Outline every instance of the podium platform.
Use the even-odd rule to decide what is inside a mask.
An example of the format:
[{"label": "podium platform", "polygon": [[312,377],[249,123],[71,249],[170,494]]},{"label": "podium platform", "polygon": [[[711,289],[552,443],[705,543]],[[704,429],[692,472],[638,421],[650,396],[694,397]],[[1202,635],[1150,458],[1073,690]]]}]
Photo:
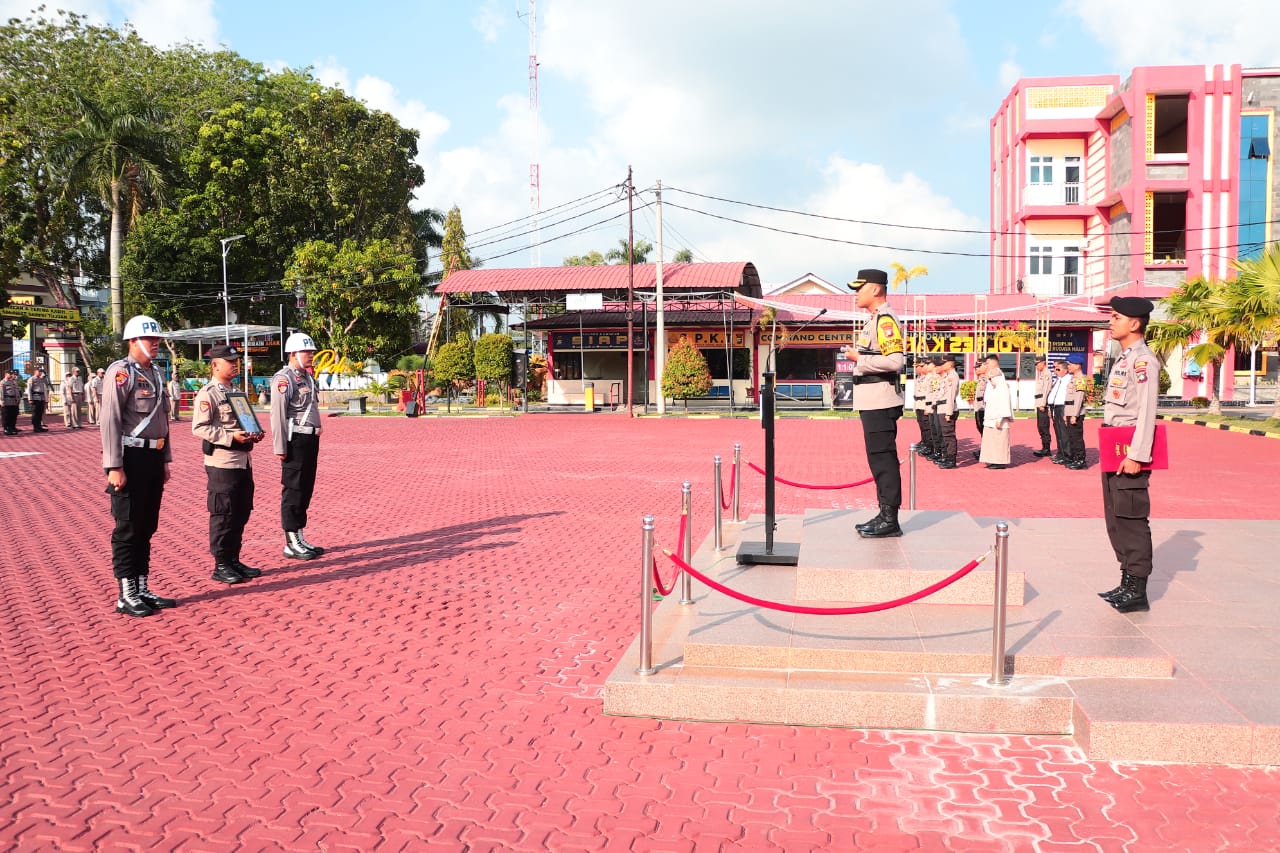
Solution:
[{"label": "podium platform", "polygon": [[[1239,601],[1217,602],[1203,592],[1248,570],[1239,560],[1242,546],[1267,563],[1280,545],[1280,525],[1268,522],[1153,520],[1157,573],[1150,586],[1152,612],[1119,615],[1095,594],[1117,582],[1118,570],[1100,519],[1010,519],[1006,667],[1011,679],[1003,686],[991,686],[994,558],[932,597],[890,611],[848,616],[793,614],[744,604],[694,582],[694,605],[681,606],[676,594],[654,606],[653,675],[638,676],[639,645],[634,641],[605,684],[604,709],[607,714],[695,720],[914,730],[1072,736],[1093,759],[1278,765],[1280,753],[1280,638],[1271,617],[1280,602],[1280,583],[1269,579],[1257,589],[1240,588]],[[995,545],[995,519],[935,511],[902,512],[903,538],[862,541],[852,529],[868,513],[812,509],[801,516],[780,516],[776,539],[800,543],[798,566],[738,566],[734,558],[738,541],[762,538],[763,517],[724,526],[724,550],[716,553],[709,537],[694,555],[693,566],[734,590],[771,601],[814,606],[837,606],[893,600],[942,579]],[[1260,663],[1253,677],[1237,665],[1215,672],[1209,650],[1220,639],[1223,656],[1231,656],[1230,637],[1253,628],[1247,654]],[[1216,549],[1236,556],[1224,563],[1209,556]],[[659,572],[668,577],[675,567],[660,556]]]}]

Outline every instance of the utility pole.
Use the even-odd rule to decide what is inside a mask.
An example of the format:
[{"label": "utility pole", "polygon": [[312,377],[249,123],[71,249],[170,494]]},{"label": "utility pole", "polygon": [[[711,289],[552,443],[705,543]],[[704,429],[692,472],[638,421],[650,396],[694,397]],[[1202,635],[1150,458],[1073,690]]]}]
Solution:
[{"label": "utility pole", "polygon": [[655,379],[658,386],[657,411],[660,415],[665,413],[665,396],[660,388],[665,369],[666,349],[664,298],[663,261],[662,194],[662,183],[660,179],[656,183],[656,248],[657,252],[656,271],[656,322],[654,355]]},{"label": "utility pole", "polygon": [[632,168],[628,165],[627,181],[628,211],[628,283],[626,316],[628,345],[627,352],[627,372],[626,389],[628,417],[633,417],[634,355],[634,321],[633,300],[634,278],[634,241],[633,208],[634,192]]}]

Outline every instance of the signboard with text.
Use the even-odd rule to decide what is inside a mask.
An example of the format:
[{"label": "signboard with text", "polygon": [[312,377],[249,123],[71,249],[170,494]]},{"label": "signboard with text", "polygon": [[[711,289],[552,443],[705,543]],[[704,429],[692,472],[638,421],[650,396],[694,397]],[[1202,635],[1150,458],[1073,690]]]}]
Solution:
[{"label": "signboard with text", "polygon": [[[627,349],[627,332],[595,331],[581,333],[569,331],[551,332],[551,346],[555,351],[580,350]],[[645,345],[644,332],[636,332],[633,337],[633,348],[642,350]]]},{"label": "signboard with text", "polygon": [[[721,331],[711,331],[707,330],[693,331],[667,331],[667,338],[668,348],[678,344],[682,338],[689,340],[695,348],[724,347],[728,338],[727,332]],[[741,331],[734,331],[733,336],[733,347],[746,347],[746,334]]]}]

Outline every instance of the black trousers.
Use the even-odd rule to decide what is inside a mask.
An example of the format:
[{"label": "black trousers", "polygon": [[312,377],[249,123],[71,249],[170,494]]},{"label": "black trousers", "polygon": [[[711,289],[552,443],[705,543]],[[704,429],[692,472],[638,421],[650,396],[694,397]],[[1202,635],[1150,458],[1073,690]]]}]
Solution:
[{"label": "black trousers", "polygon": [[860,412],[868,465],[875,482],[879,506],[897,509],[901,507],[901,477],[896,442],[898,421],[904,408],[898,406],[886,409],[866,410]]},{"label": "black trousers", "polygon": [[1104,472],[1102,476],[1104,511],[1107,532],[1116,557],[1124,572],[1139,577],[1150,577],[1153,566],[1153,552],[1149,521],[1150,507],[1149,487],[1150,471],[1143,471],[1135,475]]},{"label": "black trousers", "polygon": [[935,445],[938,455],[942,461],[955,462],[957,457],[956,416],[937,413],[934,417]]},{"label": "black trousers", "polygon": [[1048,406],[1044,408],[1037,408],[1037,427],[1042,445],[1042,450],[1050,450],[1051,436],[1050,432],[1052,418]]},{"label": "black trousers", "polygon": [[3,429],[4,433],[11,433],[15,431],[20,407],[16,405],[0,407],[0,421],[2,421]]},{"label": "black trousers", "polygon": [[244,529],[253,509],[254,485],[252,469],[225,469],[206,466],[207,482],[207,502],[210,515],[209,526],[210,553],[218,563],[239,561]]},{"label": "black trousers", "polygon": [[1053,405],[1052,411],[1053,426],[1058,448],[1058,455],[1065,459],[1072,459],[1069,439],[1067,432],[1063,405]]},{"label": "black trousers", "polygon": [[915,415],[920,432],[920,441],[921,449],[928,451],[932,451],[931,415],[922,408],[915,409]]},{"label": "black trousers", "polygon": [[43,429],[43,417],[45,413],[47,405],[47,401],[43,400],[34,400],[30,402],[31,410],[31,418],[33,431],[38,431]]},{"label": "black trousers", "polygon": [[975,409],[974,416],[979,437],[981,437],[984,429],[985,417],[985,409]]},{"label": "black trousers", "polygon": [[157,528],[164,487],[164,453],[160,450],[137,448],[123,448],[123,469],[126,479],[124,490],[117,491],[108,486],[108,492],[111,496],[111,511],[116,524],[111,537],[114,578],[133,578],[149,573],[151,539]]},{"label": "black trousers", "polygon": [[942,424],[945,417],[934,410],[929,415],[931,438],[931,448],[934,456],[941,460],[944,454],[943,428]]},{"label": "black trousers", "polygon": [[1084,427],[1084,415],[1075,417],[1075,423],[1067,422],[1065,426],[1069,445],[1070,457],[1074,462],[1085,462]]},{"label": "black trousers", "polygon": [[283,530],[290,533],[306,528],[308,508],[314,491],[319,447],[319,436],[307,434],[295,434],[288,443],[286,458],[281,465],[282,496],[281,501],[281,521]]}]

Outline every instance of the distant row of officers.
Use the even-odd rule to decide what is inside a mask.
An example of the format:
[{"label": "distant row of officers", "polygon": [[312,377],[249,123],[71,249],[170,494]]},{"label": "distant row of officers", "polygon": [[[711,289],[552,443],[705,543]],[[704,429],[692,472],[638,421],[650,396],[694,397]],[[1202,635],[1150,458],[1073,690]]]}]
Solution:
[{"label": "distant row of officers", "polygon": [[[157,528],[164,487],[170,478],[169,391],[155,362],[163,330],[153,318],[142,316],[131,318],[123,332],[129,355],[105,368],[101,414],[102,461],[115,524],[111,538],[113,572],[118,585],[117,612],[138,618],[178,605],[175,599],[163,597],[150,588],[151,540]],[[243,533],[253,509],[254,489],[252,450],[266,437],[246,394],[234,388],[242,354],[233,344],[215,345],[209,352],[211,381],[196,394],[191,432],[202,440],[209,516],[209,545],[214,564],[212,580],[236,585],[263,573],[241,561]],[[304,533],[315,484],[321,430],[316,383],[311,371],[315,345],[308,335],[295,332],[286,342],[287,365],[272,378],[271,411],[271,444],[281,466],[281,523],[285,534],[284,557],[311,561],[325,552],[307,540]]]},{"label": "distant row of officers", "polygon": [[[96,423],[101,401],[102,381],[105,370],[101,369],[87,382],[83,379],[79,368],[75,367],[60,381],[59,392],[62,400],[64,422],[68,429],[81,429],[81,407],[87,403],[89,423]],[[18,371],[10,369],[0,380],[0,410],[4,435],[15,435],[22,431],[16,426],[23,394]],[[37,367],[26,385],[25,394],[30,409],[33,432],[48,432],[43,419],[53,395],[53,386],[46,376],[43,368]]]}]

